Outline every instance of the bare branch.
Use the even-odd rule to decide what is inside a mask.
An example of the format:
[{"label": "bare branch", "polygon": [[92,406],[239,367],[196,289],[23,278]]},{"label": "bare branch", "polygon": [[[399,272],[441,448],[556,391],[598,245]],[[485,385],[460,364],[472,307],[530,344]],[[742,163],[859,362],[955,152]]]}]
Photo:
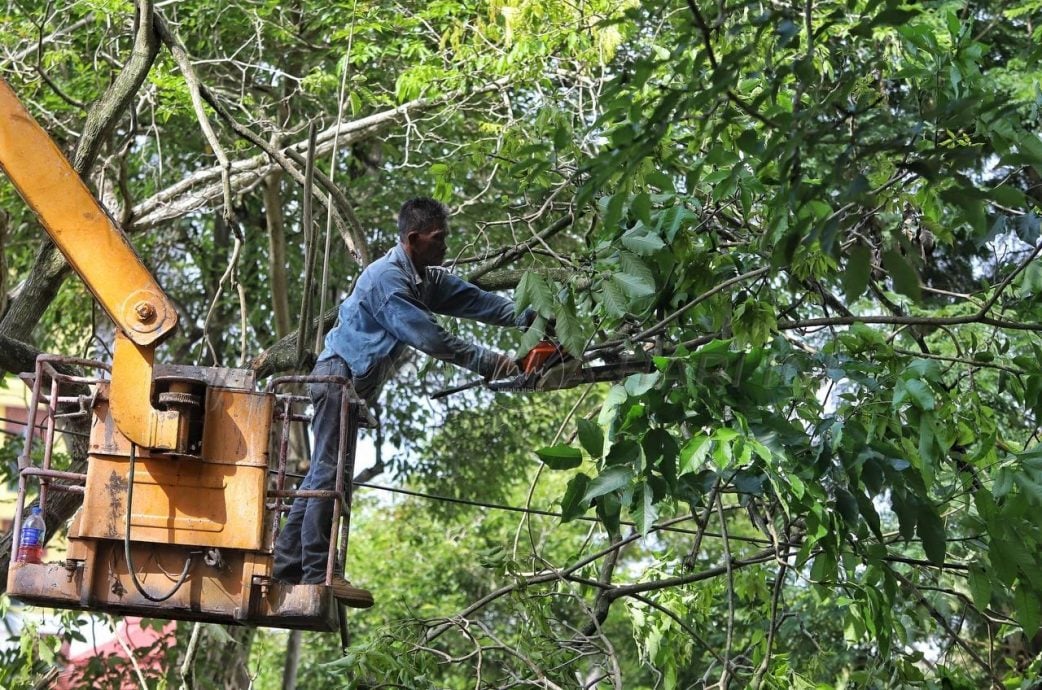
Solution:
[{"label": "bare branch", "polygon": [[231,188],[229,176],[230,162],[222,144],[214,131],[203,106],[200,83],[192,64],[192,60],[178,37],[169,28],[161,15],[156,12],[155,19],[156,31],[167,46],[179,68],[188,88],[194,111],[204,137],[218,159],[220,167],[224,205],[224,216],[230,223],[232,212]]},{"label": "bare branch", "polygon": [[[200,171],[183,179],[136,205],[133,210],[133,229],[144,229],[207,207],[224,193],[221,183],[222,170],[219,166]],[[401,122],[408,116],[458,101],[465,95],[460,92],[452,92],[436,98],[419,98],[391,109],[352,121],[334,125],[318,133],[316,140],[316,155],[324,155],[332,149],[334,138],[338,138],[339,145],[345,146],[376,135]],[[230,166],[230,180],[233,191],[254,184],[279,166],[266,152],[241,160],[232,162]],[[477,96],[502,87],[507,82],[498,80],[478,89],[468,90],[466,96]],[[280,152],[289,157],[291,151],[302,156],[306,152],[307,142],[302,140],[288,146]]]}]

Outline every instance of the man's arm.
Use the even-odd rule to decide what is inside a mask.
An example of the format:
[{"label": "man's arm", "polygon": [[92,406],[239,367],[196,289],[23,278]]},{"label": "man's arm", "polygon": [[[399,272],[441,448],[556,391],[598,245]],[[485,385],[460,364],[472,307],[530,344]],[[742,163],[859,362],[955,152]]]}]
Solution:
[{"label": "man's arm", "polygon": [[434,282],[432,310],[437,313],[451,316],[471,319],[498,326],[515,326],[526,329],[535,318],[535,311],[528,309],[516,316],[513,301],[503,296],[488,292],[444,270],[436,270],[429,273]]},{"label": "man's arm", "polygon": [[497,373],[497,369],[503,366],[504,356],[491,350],[463,340],[451,334],[439,325],[430,310],[412,296],[404,285],[384,285],[383,298],[372,312],[372,317],[396,339],[433,357],[471,370],[489,378]]}]

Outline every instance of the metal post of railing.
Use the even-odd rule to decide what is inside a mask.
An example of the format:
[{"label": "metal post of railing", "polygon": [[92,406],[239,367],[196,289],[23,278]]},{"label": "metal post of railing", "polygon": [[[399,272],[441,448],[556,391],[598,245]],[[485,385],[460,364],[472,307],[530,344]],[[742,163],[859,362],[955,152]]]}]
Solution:
[{"label": "metal post of railing", "polygon": [[36,412],[39,402],[40,391],[42,376],[42,362],[38,359],[35,365],[35,374],[29,408],[27,412],[27,420],[23,450],[18,459],[19,472],[18,477],[18,493],[16,501],[16,507],[13,524],[13,547],[11,551],[11,563],[16,562],[17,554],[20,539],[22,516],[24,512],[27,484],[27,476],[25,472],[31,464],[31,451],[35,428]]},{"label": "metal post of railing", "polygon": [[[283,422],[281,426],[278,451],[278,466],[276,478],[276,490],[281,492],[284,488],[289,442],[289,433],[291,413],[292,398],[280,398],[276,397],[276,411],[279,404],[283,404]],[[280,520],[283,509],[283,498],[277,494],[274,507],[274,516],[272,530],[272,544],[273,548],[281,530]]]},{"label": "metal post of railing", "polygon": [[[50,396],[48,400],[47,411],[47,417],[45,423],[44,450],[42,468],[46,471],[50,470],[58,406],[59,390],[59,378],[51,372]],[[39,483],[40,483],[39,504],[41,511],[46,511],[47,490],[50,483],[47,474],[45,474],[40,476]]]},{"label": "metal post of railing", "polygon": [[340,520],[344,511],[343,499],[346,453],[348,449],[348,436],[350,420],[350,409],[351,401],[349,395],[353,390],[349,382],[343,380],[339,383],[340,391],[339,430],[338,441],[335,492],[336,490],[332,523],[330,527],[330,538],[327,556],[326,583],[331,584],[336,563],[337,545]]},{"label": "metal post of railing", "polygon": [[356,457],[359,414],[358,404],[355,400],[344,401],[348,409],[348,424],[342,428],[342,433],[347,435],[347,445],[346,452],[343,458],[345,465],[344,472],[347,478],[345,484],[342,488],[342,493],[338,493],[338,500],[343,502],[343,517],[337,555],[337,562],[341,572],[345,574],[353,504],[353,481]]}]

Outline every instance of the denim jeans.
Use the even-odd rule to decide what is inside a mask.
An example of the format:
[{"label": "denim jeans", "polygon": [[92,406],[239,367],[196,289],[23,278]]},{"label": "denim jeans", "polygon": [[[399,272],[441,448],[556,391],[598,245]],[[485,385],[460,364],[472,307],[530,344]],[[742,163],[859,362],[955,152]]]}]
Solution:
[{"label": "denim jeans", "polygon": [[[313,584],[324,583],[335,499],[298,498],[294,499],[288,518],[275,545],[273,577],[284,582]],[[340,413],[343,388],[337,384],[325,383],[310,383],[309,394],[314,407],[312,422],[314,445],[310,466],[306,475],[298,488],[302,490],[335,490],[338,445],[340,432]],[[350,379],[350,371],[345,361],[338,356],[318,361],[311,374],[315,376],[340,376]]]}]

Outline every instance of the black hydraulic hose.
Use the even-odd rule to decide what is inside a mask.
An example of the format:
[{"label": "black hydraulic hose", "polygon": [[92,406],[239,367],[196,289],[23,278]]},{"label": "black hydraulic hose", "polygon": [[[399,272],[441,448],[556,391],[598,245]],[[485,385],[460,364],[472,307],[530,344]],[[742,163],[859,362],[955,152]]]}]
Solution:
[{"label": "black hydraulic hose", "polygon": [[139,594],[148,600],[154,602],[162,602],[168,600],[177,592],[187,579],[193,560],[193,553],[190,552],[180,577],[169,592],[161,596],[154,596],[145,591],[142,585],[138,580],[132,563],[130,534],[131,524],[131,512],[134,484],[136,453],[136,444],[132,443],[129,464],[127,498],[124,541],[124,552],[130,578]]}]

